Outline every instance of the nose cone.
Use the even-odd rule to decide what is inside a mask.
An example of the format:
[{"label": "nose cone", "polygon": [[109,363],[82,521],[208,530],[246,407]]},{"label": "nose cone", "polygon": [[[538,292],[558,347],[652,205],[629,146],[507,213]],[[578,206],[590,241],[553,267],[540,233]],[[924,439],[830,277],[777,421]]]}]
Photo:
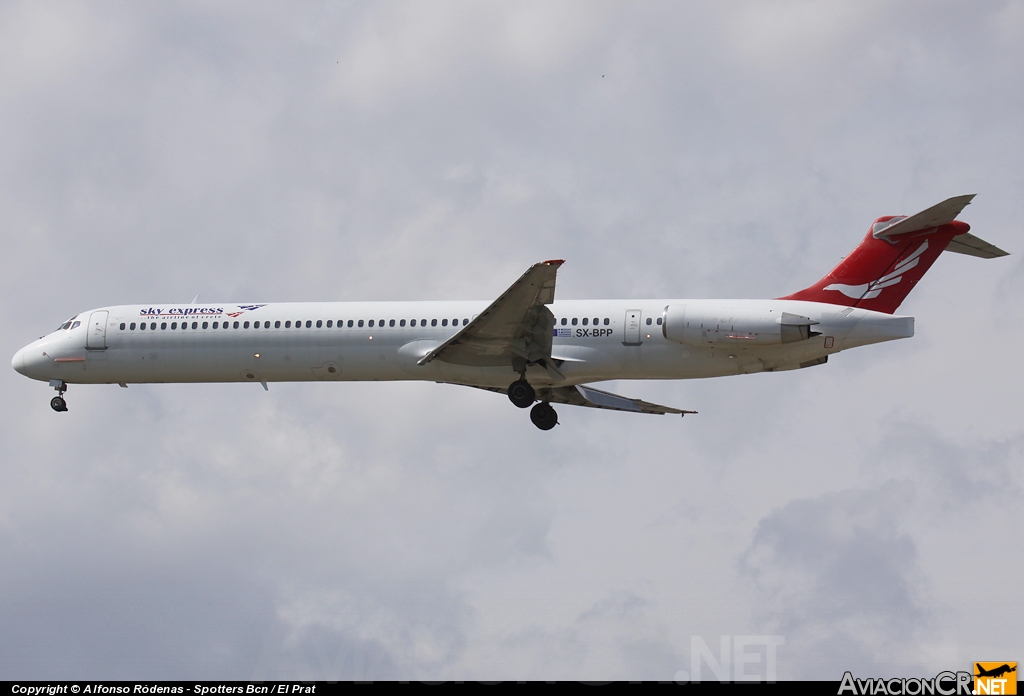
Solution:
[{"label": "nose cone", "polygon": [[25,375],[25,364],[24,355],[27,348],[23,348],[17,351],[12,360],[12,365],[13,369],[21,374]]},{"label": "nose cone", "polygon": [[15,354],[12,360],[12,367],[21,374],[34,379],[46,380],[50,378],[45,373],[52,362],[42,353],[42,349],[35,343],[24,347]]}]

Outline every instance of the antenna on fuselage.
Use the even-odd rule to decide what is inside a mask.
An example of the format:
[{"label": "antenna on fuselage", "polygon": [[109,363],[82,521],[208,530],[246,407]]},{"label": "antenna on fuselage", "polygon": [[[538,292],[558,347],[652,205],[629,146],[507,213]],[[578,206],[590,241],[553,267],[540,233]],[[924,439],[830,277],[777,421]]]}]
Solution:
[{"label": "antenna on fuselage", "polygon": [[197,302],[200,296],[201,295],[197,294],[190,304],[194,306]]}]

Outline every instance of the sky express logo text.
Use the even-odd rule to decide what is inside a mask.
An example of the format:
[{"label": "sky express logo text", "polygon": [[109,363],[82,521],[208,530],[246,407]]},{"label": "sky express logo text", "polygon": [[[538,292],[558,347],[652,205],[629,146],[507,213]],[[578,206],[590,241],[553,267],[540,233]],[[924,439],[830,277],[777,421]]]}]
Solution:
[{"label": "sky express logo text", "polygon": [[[166,309],[149,307],[145,309],[140,310],[140,316],[165,317],[200,316],[216,316],[225,315],[224,307],[191,307],[179,307]],[[258,305],[238,305],[238,311],[226,313],[228,317],[236,317],[247,311],[252,311],[264,306],[262,303]]]}]

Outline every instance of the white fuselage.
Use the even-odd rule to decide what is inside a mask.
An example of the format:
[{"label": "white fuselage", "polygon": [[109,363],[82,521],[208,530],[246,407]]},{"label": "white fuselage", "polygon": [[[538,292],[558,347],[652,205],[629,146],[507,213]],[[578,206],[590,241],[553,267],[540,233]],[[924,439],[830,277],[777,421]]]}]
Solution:
[{"label": "white fuselage", "polygon": [[[438,360],[421,365],[417,361],[448,339],[489,305],[483,301],[447,302],[294,303],[109,306],[81,313],[73,322],[21,349],[12,362],[16,370],[32,378],[70,383],[261,382],[375,380],[423,380],[502,388],[518,377],[511,366],[485,367],[453,364]],[[532,364],[525,375],[532,384],[558,386],[617,379],[688,379],[797,368],[822,362],[828,355],[852,347],[912,336],[914,319],[825,303],[783,300],[582,300],[554,302],[548,306],[555,318],[551,356],[557,366],[556,374]],[[664,322],[668,306],[684,306],[692,313],[711,307],[776,316],[784,312],[814,320],[813,334],[806,340],[763,346],[749,336],[725,335],[684,343],[668,338]]]}]

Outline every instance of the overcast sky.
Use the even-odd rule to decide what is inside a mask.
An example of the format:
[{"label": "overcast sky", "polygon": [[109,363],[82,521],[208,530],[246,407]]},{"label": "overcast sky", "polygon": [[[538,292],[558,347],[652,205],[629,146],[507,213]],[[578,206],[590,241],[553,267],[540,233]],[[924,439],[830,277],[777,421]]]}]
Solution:
[{"label": "overcast sky", "polygon": [[51,412],[47,385],[0,370],[0,678],[672,679],[690,670],[694,639],[718,651],[722,636],[779,635],[778,677],[929,676],[979,660],[1023,660],[1022,613],[1024,302],[1024,2],[630,2],[51,3],[0,1],[0,336],[5,356],[91,306],[151,302],[444,299],[493,300],[534,261],[564,257],[556,297],[776,297],[810,285],[853,248],[878,215],[911,214],[955,194],[979,194],[961,216],[978,235],[1015,255],[994,261],[945,254],[899,310],[917,318],[916,338],[847,352],[814,369],[700,381],[610,383],[616,392],[701,412],[686,420],[560,407],[561,426],[545,434],[500,395],[429,383],[216,385],[71,386],[68,414]]}]

